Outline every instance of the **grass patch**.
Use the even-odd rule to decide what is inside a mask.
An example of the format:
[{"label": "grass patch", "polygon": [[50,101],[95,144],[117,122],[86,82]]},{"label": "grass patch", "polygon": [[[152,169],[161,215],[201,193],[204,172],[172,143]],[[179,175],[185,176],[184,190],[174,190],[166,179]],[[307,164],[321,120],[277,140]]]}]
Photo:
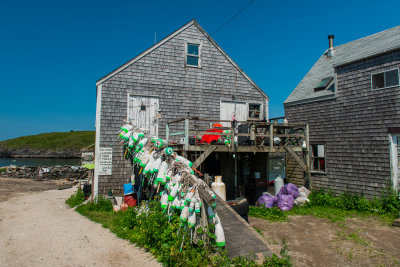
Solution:
[{"label": "grass patch", "polygon": [[347,217],[359,216],[364,217],[374,215],[378,216],[384,223],[390,225],[400,212],[400,201],[399,197],[396,193],[392,192],[380,198],[375,198],[372,200],[368,200],[362,196],[350,194],[343,194],[337,197],[333,196],[332,192],[321,190],[312,192],[309,196],[310,202],[302,207],[294,207],[292,210],[284,212],[277,207],[270,208],[251,206],[249,212],[249,216],[257,217],[271,221],[279,222],[288,221],[288,216],[303,215],[311,215],[317,217],[330,219],[333,222],[343,221]]},{"label": "grass patch", "polygon": [[357,232],[347,233],[344,231],[338,231],[337,234],[338,237],[342,239],[354,242],[354,243],[366,246],[368,246],[370,243],[364,239],[360,237],[358,233]]},{"label": "grass patch", "polygon": [[78,188],[77,192],[69,197],[66,201],[65,201],[67,205],[68,205],[72,208],[77,206],[85,201],[85,199],[83,191],[79,188]]},{"label": "grass patch", "polygon": [[95,143],[95,131],[77,131],[75,132],[63,132],[45,133],[36,135],[26,136],[16,138],[3,141],[0,142],[0,147],[15,149],[21,148],[40,149],[52,150],[69,148],[72,149],[79,149],[87,147]]},{"label": "grass patch", "polygon": [[[113,213],[111,202],[103,197],[99,197],[96,202],[92,202],[79,206],[76,211],[96,222],[100,223],[118,236],[144,248],[155,256],[163,265],[170,266],[258,266],[252,257],[239,257],[231,260],[227,255],[225,251],[213,245],[205,246],[201,239],[197,245],[191,243],[190,236],[190,232],[182,227],[178,233],[180,226],[179,216],[175,213],[170,222],[159,206],[159,202],[155,201],[137,207],[131,208],[124,212]],[[286,245],[281,252],[280,257],[275,254],[264,261],[263,266],[291,266],[291,261]],[[211,244],[214,244],[215,236],[210,232]],[[201,228],[196,231],[203,231]]]}]

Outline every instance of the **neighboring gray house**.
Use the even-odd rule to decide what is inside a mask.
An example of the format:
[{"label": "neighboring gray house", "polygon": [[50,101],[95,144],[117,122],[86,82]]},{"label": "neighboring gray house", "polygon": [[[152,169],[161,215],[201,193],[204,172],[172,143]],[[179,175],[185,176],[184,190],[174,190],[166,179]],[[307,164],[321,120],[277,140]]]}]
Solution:
[{"label": "neighboring gray house", "polygon": [[259,119],[268,119],[268,97],[238,66],[216,43],[194,19],[136,57],[97,81],[96,134],[96,165],[94,183],[94,194],[106,194],[110,189],[119,195],[122,191],[122,185],[130,180],[131,168],[127,160],[123,160],[122,149],[118,144],[110,145],[116,136],[118,130],[124,120],[131,121],[135,124],[147,129],[153,134],[165,137],[166,122],[189,115],[217,119],[230,119],[234,106],[231,96],[235,96],[238,120],[247,120],[249,106],[259,110]]},{"label": "neighboring gray house", "polygon": [[310,129],[311,161],[312,177],[311,181],[314,188],[324,188],[331,189],[336,193],[348,192],[361,193],[369,197],[379,196],[383,190],[392,187],[397,189],[399,185],[400,125],[400,93],[399,78],[400,56],[400,26],[392,28],[339,46],[333,47],[333,36],[329,36],[329,47],[318,60],[290,95],[284,103],[285,115],[289,122],[308,122]]}]

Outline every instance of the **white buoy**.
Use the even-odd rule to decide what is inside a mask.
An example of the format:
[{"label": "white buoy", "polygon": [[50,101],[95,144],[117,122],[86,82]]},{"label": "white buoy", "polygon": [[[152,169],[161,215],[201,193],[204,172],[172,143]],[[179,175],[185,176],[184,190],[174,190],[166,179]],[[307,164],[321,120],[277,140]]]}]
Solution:
[{"label": "white buoy", "polygon": [[215,213],[215,228],[216,242],[217,246],[223,247],[224,245],[225,247],[225,237],[223,228],[219,217],[217,213]]},{"label": "white buoy", "polygon": [[188,219],[189,214],[189,210],[187,206],[184,206],[184,207],[181,212],[180,219],[182,221],[186,222]]},{"label": "white buoy", "polygon": [[163,209],[167,206],[168,202],[168,195],[164,190],[161,196],[160,203],[161,201],[161,206]]},{"label": "white buoy", "polygon": [[186,165],[190,167],[192,167],[193,163],[187,159],[181,156],[177,155],[175,158],[176,161],[181,162],[182,162]]},{"label": "white buoy", "polygon": [[195,212],[190,212],[190,209],[189,212],[188,223],[189,227],[191,227],[192,228],[196,226],[197,220],[196,221],[197,217],[197,216]]},{"label": "white buoy", "polygon": [[[180,208],[180,200],[177,198],[175,198],[172,203],[171,208],[175,209]],[[169,200],[169,197],[168,198]]]},{"label": "white buoy", "polygon": [[158,173],[161,165],[162,161],[161,157],[159,157],[155,159],[153,164],[151,172],[152,171],[154,173]]},{"label": "white buoy", "polygon": [[165,184],[166,182],[166,172],[168,168],[168,163],[165,161],[164,160],[161,164],[156,177],[156,181],[162,184]]},{"label": "white buoy", "polygon": [[176,183],[173,187],[170,194],[168,198],[169,201],[173,201],[176,197],[178,193],[179,187],[179,183]]}]

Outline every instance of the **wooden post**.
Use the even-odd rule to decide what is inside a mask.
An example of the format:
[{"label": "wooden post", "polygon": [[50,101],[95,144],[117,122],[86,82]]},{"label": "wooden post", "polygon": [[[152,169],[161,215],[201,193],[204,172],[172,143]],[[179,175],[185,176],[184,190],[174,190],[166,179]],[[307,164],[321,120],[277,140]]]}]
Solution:
[{"label": "wooden post", "polygon": [[306,145],[306,154],[305,152],[306,160],[306,164],[308,171],[306,174],[307,178],[306,177],[305,184],[306,188],[311,189],[311,174],[310,157],[310,147],[309,130],[309,126],[307,123],[305,126]]},{"label": "wooden post", "polygon": [[269,135],[270,143],[270,149],[272,153],[274,151],[273,136],[273,124],[271,123],[270,122],[269,131],[270,137]]},{"label": "wooden post", "polygon": [[166,140],[169,144],[169,140],[170,130],[168,122],[166,125]]},{"label": "wooden post", "polygon": [[189,147],[189,119],[187,118],[185,118],[185,138],[184,136],[185,140],[184,149],[186,151],[188,151]]},{"label": "wooden post", "polygon": [[309,126],[307,123],[305,127],[306,147],[306,164],[309,170],[310,170],[310,146],[309,141],[310,143],[309,136]]}]

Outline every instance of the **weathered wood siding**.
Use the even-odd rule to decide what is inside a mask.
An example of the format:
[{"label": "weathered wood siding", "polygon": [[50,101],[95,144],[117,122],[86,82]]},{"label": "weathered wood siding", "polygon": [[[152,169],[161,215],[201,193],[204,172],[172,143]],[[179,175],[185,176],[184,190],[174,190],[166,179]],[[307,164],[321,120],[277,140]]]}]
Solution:
[{"label": "weathered wood siding", "polygon": [[[232,99],[232,94],[236,95],[237,101],[265,101],[265,97],[251,84],[203,34],[196,25],[192,25],[124,70],[118,73],[103,83],[101,101],[102,101],[100,125],[100,147],[108,147],[112,143],[121,124],[127,116],[127,98],[128,94],[138,95],[155,96],[159,97],[159,103],[161,111],[161,118],[159,122],[159,136],[165,137],[165,128],[166,122],[186,116],[188,112],[192,116],[199,116],[220,119],[220,99]],[[127,161],[123,160],[122,149],[117,145],[113,145],[113,161],[112,176],[99,176],[99,193],[103,194],[111,189],[119,195],[122,191],[122,184],[129,181],[131,168]],[[187,42],[192,43],[201,43],[201,68],[185,67],[185,47]]]},{"label": "weathered wood siding", "polygon": [[337,98],[328,100],[285,107],[285,115],[289,122],[307,122],[310,126],[310,144],[326,144],[326,174],[313,174],[312,183],[314,187],[331,189],[338,193],[347,192],[362,193],[370,197],[380,195],[384,188],[390,187],[390,167],[388,133],[388,127],[400,126],[400,92],[398,87],[371,91],[371,74],[378,72],[400,67],[400,49],[386,54],[336,68],[337,78]]}]

